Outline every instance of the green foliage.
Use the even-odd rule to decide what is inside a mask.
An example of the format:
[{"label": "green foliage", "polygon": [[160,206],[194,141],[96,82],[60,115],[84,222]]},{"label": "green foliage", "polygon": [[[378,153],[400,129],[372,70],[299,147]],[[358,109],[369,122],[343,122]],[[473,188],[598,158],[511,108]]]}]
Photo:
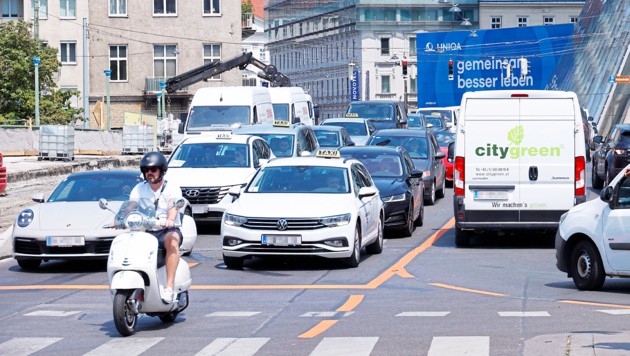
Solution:
[{"label": "green foliage", "polygon": [[35,68],[32,58],[37,56],[41,59],[38,70],[40,87],[40,124],[67,124],[78,118],[83,110],[71,108],[69,99],[73,94],[79,96],[78,92],[73,93],[57,90],[54,76],[59,70],[61,65],[57,58],[57,50],[44,45],[42,41],[31,38],[31,24],[20,19],[16,21],[6,21],[0,22],[0,124],[24,124],[25,120],[31,119],[34,124],[35,110]]},{"label": "green foliage", "polygon": [[508,132],[508,140],[513,144],[519,146],[524,137],[524,130],[523,126],[519,125],[512,129]]},{"label": "green foliage", "polygon": [[243,14],[252,13],[254,12],[253,4],[251,2],[251,0],[243,0],[241,6],[242,15]]}]

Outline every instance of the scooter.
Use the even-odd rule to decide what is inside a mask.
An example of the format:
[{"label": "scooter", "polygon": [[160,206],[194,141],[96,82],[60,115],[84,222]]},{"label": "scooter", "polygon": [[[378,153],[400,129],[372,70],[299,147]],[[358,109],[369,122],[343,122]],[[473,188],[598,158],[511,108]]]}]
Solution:
[{"label": "scooter", "polygon": [[[107,272],[113,303],[113,316],[116,329],[122,336],[128,336],[134,334],[139,314],[159,317],[162,322],[169,323],[174,321],[179,313],[186,309],[189,303],[189,296],[188,291],[191,285],[191,277],[189,268],[185,259],[180,259],[176,272],[173,290],[176,296],[175,300],[170,303],[164,303],[161,297],[161,292],[166,284],[167,277],[166,272],[165,250],[158,249],[158,240],[146,231],[160,228],[163,222],[157,218],[154,203],[148,199],[144,199],[138,202],[134,201],[125,201],[115,216],[115,224],[104,227],[124,228],[130,230],[117,236],[112,242],[107,264]],[[110,210],[106,199],[99,199],[99,206],[103,209]],[[185,203],[184,199],[179,199],[172,208],[180,209]]]}]

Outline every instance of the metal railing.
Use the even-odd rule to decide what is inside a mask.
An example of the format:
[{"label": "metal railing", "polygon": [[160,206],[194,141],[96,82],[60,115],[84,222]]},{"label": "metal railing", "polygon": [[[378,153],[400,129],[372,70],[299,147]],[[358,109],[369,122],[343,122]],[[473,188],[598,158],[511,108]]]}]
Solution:
[{"label": "metal railing", "polygon": [[[170,77],[146,77],[145,80],[144,93],[147,94],[156,93],[161,92],[162,88],[161,90],[160,82],[166,82]],[[178,90],[176,91],[178,92],[188,92],[188,87],[184,87]]]}]

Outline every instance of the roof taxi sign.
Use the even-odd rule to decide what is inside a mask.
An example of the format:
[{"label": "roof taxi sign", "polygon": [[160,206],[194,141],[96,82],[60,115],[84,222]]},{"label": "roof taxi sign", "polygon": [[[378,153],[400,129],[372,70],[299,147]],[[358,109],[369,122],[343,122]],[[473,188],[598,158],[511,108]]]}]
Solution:
[{"label": "roof taxi sign", "polygon": [[345,117],[350,118],[357,118],[359,117],[358,113],[347,113],[346,112]]},{"label": "roof taxi sign", "polygon": [[218,132],[216,138],[219,139],[228,139],[228,140],[232,138],[232,136],[231,132]]},{"label": "roof taxi sign", "polygon": [[316,154],[316,157],[325,158],[340,158],[341,156],[339,151],[337,150],[318,150]]},{"label": "roof taxi sign", "polygon": [[273,126],[280,127],[288,127],[290,126],[290,122],[289,121],[281,120],[274,120],[273,122]]}]

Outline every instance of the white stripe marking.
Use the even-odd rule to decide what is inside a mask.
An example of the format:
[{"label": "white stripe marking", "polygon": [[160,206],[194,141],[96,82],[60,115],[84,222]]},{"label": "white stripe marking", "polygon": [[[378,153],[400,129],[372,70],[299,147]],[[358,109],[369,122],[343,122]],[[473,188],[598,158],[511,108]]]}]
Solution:
[{"label": "white stripe marking", "polygon": [[377,337],[326,337],[320,342],[310,355],[313,356],[333,356],[337,355],[352,356],[366,356],[370,354],[379,338]]},{"label": "white stripe marking", "polygon": [[630,314],[630,309],[615,309],[611,310],[598,310],[596,311],[600,312],[613,315],[626,315]]},{"label": "white stripe marking", "polygon": [[461,355],[472,356],[489,356],[489,337],[485,336],[481,337],[464,337],[434,337],[428,352],[427,356],[442,356],[446,355],[451,356],[457,356]]},{"label": "white stripe marking", "polygon": [[226,356],[230,355],[247,356],[254,355],[270,338],[217,338],[211,343],[199,352],[197,355],[206,356]]},{"label": "white stripe marking", "polygon": [[113,339],[84,355],[97,356],[109,356],[119,354],[124,350],[124,355],[140,355],[164,339],[163,337],[149,338],[135,338],[121,338]]},{"label": "white stripe marking", "polygon": [[231,311],[233,312],[226,311],[224,312],[214,312],[206,315],[206,317],[248,317],[260,314],[260,312],[237,311]]},{"label": "white stripe marking", "polygon": [[418,311],[416,312],[403,312],[396,315],[396,316],[407,317],[442,317],[447,315],[451,313],[446,311],[442,312],[435,311],[433,312],[426,312]]},{"label": "white stripe marking", "polygon": [[338,312],[331,311],[328,311],[324,312],[308,312],[304,314],[300,315],[300,317],[332,317],[336,315],[337,313]]},{"label": "white stripe marking", "polygon": [[531,312],[498,312],[499,316],[506,317],[549,317],[550,315],[548,312],[544,311],[540,311],[536,312],[535,311]]},{"label": "white stripe marking", "polygon": [[48,338],[26,337],[17,337],[0,344],[0,355],[12,355],[16,356],[21,355],[29,355],[43,349],[52,344],[62,339],[63,338]]},{"label": "white stripe marking", "polygon": [[25,314],[25,316],[36,316],[55,317],[64,317],[74,315],[80,313],[80,311],[64,311],[42,310],[38,310],[40,311],[36,311],[29,313]]}]

